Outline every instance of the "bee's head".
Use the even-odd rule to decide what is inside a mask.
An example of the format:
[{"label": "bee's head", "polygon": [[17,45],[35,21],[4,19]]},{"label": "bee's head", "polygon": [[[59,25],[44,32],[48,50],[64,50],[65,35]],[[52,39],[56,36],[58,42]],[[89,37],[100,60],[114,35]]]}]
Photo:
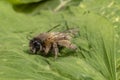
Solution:
[{"label": "bee's head", "polygon": [[31,51],[34,53],[37,53],[38,51],[42,51],[42,47],[41,42],[38,38],[32,38],[34,39],[30,40],[29,44],[30,50]]}]

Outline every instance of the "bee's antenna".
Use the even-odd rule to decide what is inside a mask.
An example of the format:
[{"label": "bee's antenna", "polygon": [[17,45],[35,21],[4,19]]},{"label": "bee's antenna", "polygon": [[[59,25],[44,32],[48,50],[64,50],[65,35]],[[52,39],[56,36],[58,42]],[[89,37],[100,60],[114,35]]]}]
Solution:
[{"label": "bee's antenna", "polygon": [[58,27],[59,26],[61,25],[59,24],[58,24],[46,32],[49,32]]},{"label": "bee's antenna", "polygon": [[61,15],[62,19],[63,17],[64,24],[66,28],[66,30],[69,30],[69,27],[67,21],[65,19],[64,15]]},{"label": "bee's antenna", "polygon": [[65,19],[65,25],[67,30],[69,30],[69,27],[67,21]]}]

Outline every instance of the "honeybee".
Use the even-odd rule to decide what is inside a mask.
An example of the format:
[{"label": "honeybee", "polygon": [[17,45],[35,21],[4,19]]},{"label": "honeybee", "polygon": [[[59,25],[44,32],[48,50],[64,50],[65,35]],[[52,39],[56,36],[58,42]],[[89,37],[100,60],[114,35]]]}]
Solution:
[{"label": "honeybee", "polygon": [[62,32],[51,32],[41,33],[37,36],[31,39],[29,43],[30,51],[32,51],[32,53],[36,53],[35,54],[39,52],[41,52],[45,54],[46,55],[51,52],[53,52],[55,56],[55,60],[57,57],[59,52],[59,48],[61,47],[65,47],[69,49],[76,50],[77,48],[77,46],[70,41],[73,35],[75,35],[77,31],[73,29],[70,29],[70,30]]}]

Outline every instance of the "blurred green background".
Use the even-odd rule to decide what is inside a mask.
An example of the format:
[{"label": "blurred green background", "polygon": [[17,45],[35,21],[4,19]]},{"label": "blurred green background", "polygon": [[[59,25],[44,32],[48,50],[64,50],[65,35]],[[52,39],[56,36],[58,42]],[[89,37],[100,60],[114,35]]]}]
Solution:
[{"label": "blurred green background", "polygon": [[[0,80],[120,80],[120,42],[119,38],[120,34],[120,0],[0,0]],[[40,33],[45,32],[52,28],[54,26],[60,24],[60,26],[52,31],[59,31],[66,30],[66,26],[69,26],[71,28],[78,28],[80,32],[80,36],[73,38],[73,42],[80,48],[75,52],[68,49],[63,49],[60,56],[55,60],[53,56],[45,57],[38,55],[30,55],[28,50],[30,49],[28,45],[29,41],[26,37],[28,35],[34,36]]]}]

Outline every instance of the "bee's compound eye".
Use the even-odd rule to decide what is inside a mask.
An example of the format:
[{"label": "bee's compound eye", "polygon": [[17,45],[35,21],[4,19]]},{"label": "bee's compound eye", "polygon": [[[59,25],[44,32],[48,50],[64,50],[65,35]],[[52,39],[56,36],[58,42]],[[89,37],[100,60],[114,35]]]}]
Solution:
[{"label": "bee's compound eye", "polygon": [[40,43],[36,41],[34,42],[33,43],[34,47],[39,48],[40,44]]},{"label": "bee's compound eye", "polygon": [[42,50],[42,46],[40,42],[36,41],[34,41],[33,44],[33,46],[36,50],[37,51],[41,50],[40,51]]},{"label": "bee's compound eye", "polygon": [[42,51],[42,44],[40,40],[35,38],[31,39],[33,40],[30,40],[29,44],[30,50],[31,51],[34,53],[37,53],[38,51]]}]

